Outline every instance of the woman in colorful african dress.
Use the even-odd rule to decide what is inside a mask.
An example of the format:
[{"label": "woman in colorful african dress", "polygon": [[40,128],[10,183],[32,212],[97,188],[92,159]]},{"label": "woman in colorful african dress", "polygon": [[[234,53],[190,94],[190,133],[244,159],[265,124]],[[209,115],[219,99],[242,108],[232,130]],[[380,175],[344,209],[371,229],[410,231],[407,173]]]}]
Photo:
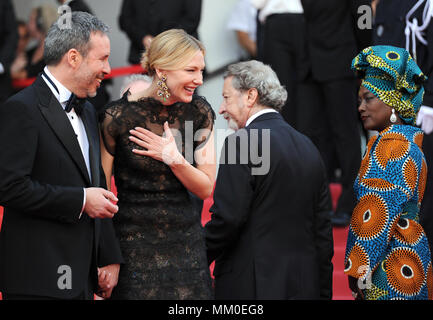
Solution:
[{"label": "woman in colorful african dress", "polygon": [[349,278],[349,285],[355,298],[370,300],[395,299],[432,299],[433,277],[430,250],[424,231],[419,222],[418,214],[425,187],[427,168],[422,148],[423,131],[415,126],[417,112],[421,106],[424,92],[423,83],[426,79],[408,52],[401,48],[386,46],[375,46],[364,49],[352,62],[352,68],[362,80],[359,92],[359,112],[365,129],[379,131],[378,135],[370,139],[354,184],[357,200],[350,224],[345,259],[345,272]]}]

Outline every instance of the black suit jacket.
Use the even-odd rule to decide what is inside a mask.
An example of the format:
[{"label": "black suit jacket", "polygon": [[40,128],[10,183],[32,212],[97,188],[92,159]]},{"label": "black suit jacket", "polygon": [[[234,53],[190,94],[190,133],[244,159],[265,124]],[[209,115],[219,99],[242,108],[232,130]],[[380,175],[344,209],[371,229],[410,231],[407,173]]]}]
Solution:
[{"label": "black suit jacket", "polygon": [[200,21],[202,0],[124,0],[122,4],[121,13],[119,17],[119,23],[120,27],[127,35],[131,42],[128,61],[133,64],[140,64],[141,55],[144,50],[142,40],[145,35],[150,35],[155,36],[164,31],[174,28],[184,29],[188,33],[198,38],[197,29]]},{"label": "black suit jacket", "polygon": [[[289,126],[279,113],[268,113],[258,117],[250,125],[227,138],[224,145],[214,195],[214,204],[211,208],[212,216],[205,229],[209,263],[215,259],[215,299],[307,299],[332,298],[332,269],[333,243],[330,219],[331,202],[323,164],[318,151],[309,139]],[[254,156],[249,156],[247,161],[241,159],[249,149],[261,152],[267,143],[270,147],[269,172],[263,175],[252,175],[253,169],[258,167]],[[241,139],[234,150],[230,143],[230,139]],[[265,129],[270,129],[269,144],[263,134]],[[258,132],[258,142],[254,142],[254,132]]]},{"label": "black suit jacket", "polygon": [[307,39],[312,67],[313,79],[320,81],[326,81],[340,79],[348,77],[353,77],[353,73],[350,68],[352,59],[357,55],[360,50],[371,44],[371,30],[366,29],[362,30],[358,28],[357,23],[359,17],[357,11],[361,5],[369,5],[372,0],[301,0],[303,6],[306,23],[307,33]]},{"label": "black suit jacket", "polygon": [[14,10],[10,0],[2,0],[0,3],[0,63],[2,63],[6,73],[0,74],[0,104],[7,99],[7,98],[12,92],[11,81],[9,73],[9,69],[15,57],[15,52],[18,40],[18,33]]},{"label": "black suit jacket", "polygon": [[92,14],[93,14],[88,5],[82,0],[72,0],[74,1],[70,1],[68,4],[73,12],[75,11],[79,11],[86,12]]},{"label": "black suit jacket", "polygon": [[[406,48],[406,39],[405,35],[406,21],[406,14],[419,2],[416,0],[381,0],[377,6],[373,32],[374,45],[389,45]],[[424,37],[427,41],[427,46],[417,40],[416,45],[416,62],[425,75],[428,77],[427,81],[424,85],[425,92],[423,100],[423,104],[433,108],[433,22],[430,22],[427,28],[424,32]],[[422,25],[422,16],[425,5],[424,2],[414,13],[411,17],[411,22],[415,17],[418,21],[418,25]],[[411,55],[415,58],[412,48],[412,39],[410,39],[410,49]]]},{"label": "black suit jacket", "polygon": [[[63,109],[43,79],[39,75],[34,84],[10,98],[0,109],[0,198],[0,205],[4,206],[4,215],[0,238],[0,291],[15,294],[36,295],[59,298],[74,298],[82,293],[90,277],[95,290],[97,283],[97,266],[123,262],[118,243],[115,237],[111,219],[92,219],[84,212],[79,220],[79,216],[83,205],[83,187],[106,185],[101,166],[99,148],[99,137],[96,114],[91,103],[86,103],[82,116],[89,142],[89,153],[92,181],[90,180],[81,150],[72,127]],[[60,289],[58,285],[59,278],[63,275],[62,266],[70,267],[72,275],[72,288]]]}]

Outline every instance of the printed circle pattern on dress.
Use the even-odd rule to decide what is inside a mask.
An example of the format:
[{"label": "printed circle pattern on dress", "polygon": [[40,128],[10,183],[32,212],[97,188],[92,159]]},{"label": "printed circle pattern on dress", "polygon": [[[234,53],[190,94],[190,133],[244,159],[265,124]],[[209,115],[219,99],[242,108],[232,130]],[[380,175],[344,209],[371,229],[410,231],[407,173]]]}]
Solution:
[{"label": "printed circle pattern on dress", "polygon": [[370,152],[373,145],[377,138],[377,136],[373,136],[369,141],[367,145],[366,150],[361,162],[360,168],[358,174],[358,178],[361,179],[368,173],[371,166],[371,161]]},{"label": "printed circle pattern on dress", "polygon": [[423,237],[424,233],[423,229],[420,224],[412,220],[405,218],[400,218],[397,223],[394,235],[395,237],[400,243],[408,245],[415,245],[419,243]]},{"label": "printed circle pattern on dress", "polygon": [[398,294],[410,297],[419,293],[425,282],[425,276],[422,262],[419,256],[414,250],[407,248],[401,248],[401,247],[393,250],[386,259],[386,266],[389,284]]},{"label": "printed circle pattern on dress", "polygon": [[364,276],[367,272],[369,264],[369,258],[366,252],[359,244],[355,244],[352,248],[346,260],[344,272],[346,272],[356,278],[360,278]]},{"label": "printed circle pattern on dress", "polygon": [[423,143],[424,133],[421,131],[415,133],[413,139],[415,143],[418,147],[422,149]]},{"label": "printed circle pattern on dress", "polygon": [[396,61],[400,59],[400,55],[396,52],[394,51],[390,51],[386,53],[386,58],[393,61]]},{"label": "printed circle pattern on dress", "polygon": [[363,240],[370,240],[380,235],[385,229],[388,222],[388,211],[386,203],[382,197],[376,194],[368,193],[360,198],[359,201],[354,210],[351,223],[351,228],[356,237]]},{"label": "printed circle pattern on dress", "polygon": [[418,178],[418,172],[416,164],[412,158],[408,157],[404,163],[403,166],[403,176],[406,186],[410,189],[412,193],[415,192],[416,186],[417,188]]},{"label": "printed circle pattern on dress", "polygon": [[366,159],[365,157],[361,162],[360,168],[358,174],[358,178],[360,179],[364,178],[364,177],[369,171],[371,167],[371,160],[369,156],[370,155],[366,155]]},{"label": "printed circle pattern on dress", "polygon": [[420,205],[423,199],[425,190],[427,175],[427,167],[425,159],[422,159],[421,169],[420,172],[418,186],[418,202]]},{"label": "printed circle pattern on dress", "polygon": [[372,278],[371,289],[367,290],[366,289],[365,295],[366,299],[370,300],[374,300],[385,299],[389,293],[389,288],[388,286],[384,261],[382,261],[378,267],[375,270],[372,276]]},{"label": "printed circle pattern on dress", "polygon": [[402,139],[405,139],[403,135],[399,133],[392,132],[386,133],[377,145],[374,153],[376,161],[381,168],[385,171],[388,161],[394,161],[402,159],[408,154],[410,145],[408,141]]},{"label": "printed circle pattern on dress", "polygon": [[367,179],[363,179],[361,182],[364,186],[372,190],[382,192],[390,191],[394,189],[395,185],[392,183],[386,180],[379,178],[371,178]]}]

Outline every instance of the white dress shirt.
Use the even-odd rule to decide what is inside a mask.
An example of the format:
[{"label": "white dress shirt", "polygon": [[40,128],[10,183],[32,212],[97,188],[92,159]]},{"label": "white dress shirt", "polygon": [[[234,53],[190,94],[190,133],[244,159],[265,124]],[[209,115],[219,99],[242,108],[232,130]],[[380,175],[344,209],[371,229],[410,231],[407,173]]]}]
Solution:
[{"label": "white dress shirt", "polygon": [[[75,133],[82,152],[83,156],[90,179],[92,178],[90,169],[89,148],[89,144],[85,128],[82,120],[76,113],[74,109],[73,109],[68,113],[65,112],[70,122]],[[64,109],[72,93],[55,78],[51,73],[47,66],[44,69],[45,74],[51,79],[56,86],[59,92],[53,87],[49,80],[45,79],[45,75],[42,75],[42,77],[50,89],[53,94],[59,102]],[[84,192],[83,207],[81,212],[80,217],[84,209],[86,196],[86,192],[83,187]]]},{"label": "white dress shirt", "polygon": [[250,0],[254,7],[260,10],[259,17],[260,22],[264,24],[266,17],[272,14],[281,14],[286,13],[303,14],[303,9],[302,4],[300,0]]},{"label": "white dress shirt", "polygon": [[273,112],[277,113],[279,112],[274,109],[270,108],[266,108],[256,113],[249,117],[246,123],[245,127],[249,125],[255,119],[261,115],[268,113],[273,113]]},{"label": "white dress shirt", "polygon": [[249,0],[238,0],[238,3],[234,6],[230,16],[228,20],[227,27],[229,30],[240,31],[246,32],[253,41],[256,41],[256,22],[257,8],[253,7]]}]

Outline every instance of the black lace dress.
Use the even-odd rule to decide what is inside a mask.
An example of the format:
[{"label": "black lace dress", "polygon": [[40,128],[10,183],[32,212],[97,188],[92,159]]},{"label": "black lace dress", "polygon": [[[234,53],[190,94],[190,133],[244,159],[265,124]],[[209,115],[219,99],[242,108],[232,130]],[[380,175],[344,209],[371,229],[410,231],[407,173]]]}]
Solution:
[{"label": "black lace dress", "polygon": [[195,95],[191,103],[179,103],[167,106],[152,98],[146,98],[133,102],[129,102],[126,93],[122,98],[109,104],[101,118],[101,130],[105,146],[114,157],[114,174],[118,195],[119,210],[113,219],[114,225],[126,263],[121,268],[117,287],[113,290],[112,299],[213,299],[209,269],[207,263],[203,229],[201,225],[200,212],[194,209],[191,199],[186,189],[166,164],[160,161],[134,154],[131,149],[139,147],[128,140],[130,130],[137,126],[145,128],[161,136],[164,132],[163,123],[167,121],[183,154],[188,161],[194,165],[191,149],[196,150],[205,144],[213,127],[215,115],[212,109],[205,99]]}]

